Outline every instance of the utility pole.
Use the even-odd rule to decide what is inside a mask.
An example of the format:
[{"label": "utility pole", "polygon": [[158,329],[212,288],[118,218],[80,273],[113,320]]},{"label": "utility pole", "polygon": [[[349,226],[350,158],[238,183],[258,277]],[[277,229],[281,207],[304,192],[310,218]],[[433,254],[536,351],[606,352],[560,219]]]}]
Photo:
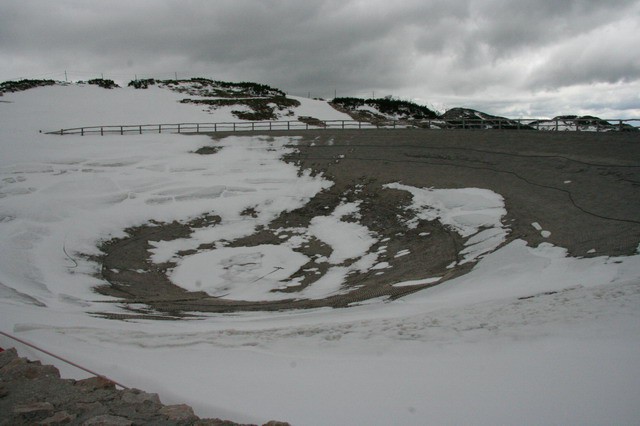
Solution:
[{"label": "utility pole", "polygon": [[174,72],[175,81],[176,80],[178,80],[177,76],[177,72]]},{"label": "utility pole", "polygon": [[67,72],[66,69],[64,73],[65,75],[65,82],[68,82],[67,77]]}]

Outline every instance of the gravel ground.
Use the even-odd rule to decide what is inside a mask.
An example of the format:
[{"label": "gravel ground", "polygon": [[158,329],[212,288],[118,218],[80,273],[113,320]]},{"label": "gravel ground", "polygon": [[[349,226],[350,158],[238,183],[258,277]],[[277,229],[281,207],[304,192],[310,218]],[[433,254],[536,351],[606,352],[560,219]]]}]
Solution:
[{"label": "gravel ground", "polygon": [[[446,267],[457,260],[465,240],[437,222],[421,221],[415,230],[408,232],[403,224],[411,198],[407,192],[383,188],[384,184],[396,182],[419,187],[450,188],[476,187],[489,189],[503,195],[508,213],[503,222],[511,229],[507,242],[520,237],[534,246],[545,241],[566,248],[572,256],[615,256],[635,253],[640,239],[640,138],[632,133],[607,133],[512,131],[439,131],[400,129],[396,130],[327,130],[269,133],[274,136],[298,136],[298,153],[288,156],[286,160],[324,175],[336,184],[328,190],[321,192],[302,208],[282,215],[266,229],[232,243],[235,247],[277,243],[280,239],[271,231],[280,227],[306,227],[312,218],[330,211],[343,200],[361,202],[362,223],[383,238],[390,237],[388,253],[394,253],[394,248],[410,249],[411,254],[398,259],[380,258],[394,266],[383,276],[364,274],[350,277],[346,285],[354,288],[350,293],[318,300],[287,300],[272,302],[250,302],[213,298],[201,292],[189,292],[173,285],[164,274],[174,264],[154,265],[149,260],[149,241],[184,237],[193,229],[214,224],[219,219],[213,214],[188,223],[152,224],[128,230],[129,237],[106,242],[103,246],[102,275],[110,284],[97,289],[101,293],[117,297],[126,303],[144,303],[151,309],[132,309],[132,316],[172,319],[204,312],[219,312],[316,308],[320,306],[346,307],[353,303],[381,296],[396,298],[467,272],[474,264],[464,264],[451,269]],[[426,276],[443,276],[440,281],[432,284],[404,287],[390,286],[395,282],[422,278]],[[330,254],[330,249],[317,240],[303,254]],[[416,237],[422,231],[431,233],[429,240]],[[301,288],[309,283],[310,277],[304,277]],[[152,272],[142,274],[133,271],[142,269]],[[549,233],[543,235],[534,223]],[[105,315],[114,318],[125,318],[129,316]],[[213,138],[223,138],[226,134],[215,134]]]}]

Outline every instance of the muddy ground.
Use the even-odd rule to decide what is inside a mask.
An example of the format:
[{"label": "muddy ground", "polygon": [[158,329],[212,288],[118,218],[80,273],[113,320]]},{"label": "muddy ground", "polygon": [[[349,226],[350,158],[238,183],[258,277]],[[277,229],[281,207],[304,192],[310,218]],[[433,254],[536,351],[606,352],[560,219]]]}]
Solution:
[{"label": "muddy ground", "polygon": [[[320,193],[302,208],[283,214],[268,226],[247,237],[230,242],[230,246],[249,246],[278,243],[283,240],[274,231],[280,228],[306,227],[314,216],[329,214],[341,201],[361,201],[361,223],[378,234],[379,240],[390,239],[372,246],[371,251],[378,251],[384,244],[389,254],[408,248],[411,254],[398,258],[382,255],[378,261],[388,261],[393,267],[380,276],[373,273],[350,275],[345,285],[349,293],[318,300],[297,299],[295,293],[311,283],[326,271],[305,272],[309,265],[303,266],[298,274],[303,278],[299,287],[282,290],[292,292],[291,300],[252,302],[214,298],[202,292],[189,292],[174,285],[167,279],[166,272],[173,264],[153,264],[149,258],[149,242],[187,237],[193,228],[215,226],[219,218],[213,213],[188,223],[153,223],[128,230],[128,237],[105,242],[101,248],[105,255],[95,260],[102,264],[101,275],[109,284],[96,289],[100,293],[117,297],[132,315],[105,315],[112,318],[142,317],[164,319],[187,317],[202,312],[299,309],[327,306],[341,308],[376,297],[397,298],[428,286],[392,287],[395,282],[438,276],[443,278],[434,285],[469,271],[473,263],[449,267],[458,260],[465,240],[437,222],[420,221],[416,229],[408,230],[404,224],[412,197],[407,192],[383,188],[384,184],[396,182],[419,187],[450,188],[474,187],[491,189],[504,197],[508,213],[502,222],[511,230],[507,242],[520,237],[533,246],[546,242],[566,248],[572,256],[628,255],[637,251],[640,240],[640,137],[634,134],[606,133],[511,131],[438,131],[404,129],[400,130],[326,130],[290,132],[270,132],[271,136],[297,136],[297,153],[284,158],[304,169],[309,168],[335,182],[334,186]],[[317,240],[299,251],[308,256],[330,254],[330,248]],[[546,237],[531,224],[535,222],[551,234]],[[200,153],[215,155],[216,149],[206,149]],[[220,133],[211,136],[218,140],[228,135]],[[213,242],[198,249],[212,248]]]}]

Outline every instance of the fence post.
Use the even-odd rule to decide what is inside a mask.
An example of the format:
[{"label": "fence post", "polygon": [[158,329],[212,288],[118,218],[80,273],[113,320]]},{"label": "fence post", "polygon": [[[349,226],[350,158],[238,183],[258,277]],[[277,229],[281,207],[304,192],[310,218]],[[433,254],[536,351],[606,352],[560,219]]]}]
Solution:
[{"label": "fence post", "polygon": [[123,135],[124,134],[123,131],[123,126],[120,126],[120,134]]},{"label": "fence post", "polygon": [[197,123],[196,126],[196,133],[199,133],[199,123]]},{"label": "fence post", "polygon": [[341,126],[344,131],[345,126],[345,122],[346,121],[342,120],[341,125]]},{"label": "fence post", "polygon": [[555,121],[555,131],[557,132],[559,128],[558,118],[556,118]]},{"label": "fence post", "polygon": [[139,134],[142,134],[142,125],[140,125],[139,128]]},{"label": "fence post", "polygon": [[236,129],[236,124],[237,123],[233,122],[233,130],[235,133]]},{"label": "fence post", "polygon": [[161,133],[161,129],[162,125],[160,124],[158,125],[159,133]]},{"label": "fence post", "polygon": [[287,130],[290,130],[290,121],[287,121]]},{"label": "fence post", "polygon": [[177,124],[177,132],[180,133],[181,131],[181,124]]},{"label": "fence post", "polygon": [[102,137],[104,134],[103,127],[100,127],[100,132]]},{"label": "fence post", "polygon": [[81,136],[84,136],[84,128],[81,128]]},{"label": "fence post", "polygon": [[623,120],[619,120],[619,131],[622,132],[623,130]]},{"label": "fence post", "polygon": [[273,130],[272,129],[272,121],[269,121],[269,131]]},{"label": "fence post", "polygon": [[214,123],[214,132],[217,132],[217,123]]},{"label": "fence post", "polygon": [[254,124],[256,123],[252,122],[251,125],[251,130],[254,131]]}]

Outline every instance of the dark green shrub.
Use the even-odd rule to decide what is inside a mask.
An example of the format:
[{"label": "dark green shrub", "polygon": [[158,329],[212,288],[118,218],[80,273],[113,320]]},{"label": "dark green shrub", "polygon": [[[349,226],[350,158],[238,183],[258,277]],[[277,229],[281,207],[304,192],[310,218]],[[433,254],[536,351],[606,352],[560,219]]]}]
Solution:
[{"label": "dark green shrub", "polygon": [[276,110],[281,111],[291,107],[295,107],[300,105],[299,101],[281,96],[277,96],[269,98],[247,98],[225,99],[184,99],[179,102],[184,103],[189,103],[201,105],[207,105],[214,109],[225,106],[248,106],[252,111],[231,110],[232,114],[238,118],[244,120],[256,121],[273,120],[277,119]]},{"label": "dark green shrub", "polygon": [[55,80],[41,79],[43,80],[25,79],[15,81],[7,81],[0,83],[0,93],[13,92],[17,92],[27,90],[32,88],[39,87],[47,86],[56,84]]},{"label": "dark green shrub", "polygon": [[116,88],[120,87],[112,80],[108,79],[96,78],[98,79],[94,79],[87,81],[87,83],[92,85],[96,85],[103,88],[108,89]]},{"label": "dark green shrub", "polygon": [[[213,80],[205,78],[193,78],[186,80],[163,80],[158,82],[170,86],[177,85],[180,83],[198,83],[202,86],[198,89],[205,93],[200,93],[201,96],[222,97],[236,98],[241,97],[257,97],[286,96],[284,92],[279,89],[262,84],[249,82],[229,82]],[[189,92],[189,88],[172,87],[172,89],[181,92]]]},{"label": "dark green shrub", "polygon": [[426,106],[419,105],[409,101],[394,99],[390,97],[374,99],[366,99],[346,97],[332,99],[331,104],[351,112],[359,107],[366,105],[376,108],[380,113],[390,115],[395,115],[409,119],[413,119],[417,120],[424,119],[432,119],[437,118],[437,114]]},{"label": "dark green shrub", "polygon": [[133,80],[128,83],[128,87],[133,87],[136,89],[146,89],[151,85],[155,85],[156,81],[152,78],[148,79],[143,79]]}]

